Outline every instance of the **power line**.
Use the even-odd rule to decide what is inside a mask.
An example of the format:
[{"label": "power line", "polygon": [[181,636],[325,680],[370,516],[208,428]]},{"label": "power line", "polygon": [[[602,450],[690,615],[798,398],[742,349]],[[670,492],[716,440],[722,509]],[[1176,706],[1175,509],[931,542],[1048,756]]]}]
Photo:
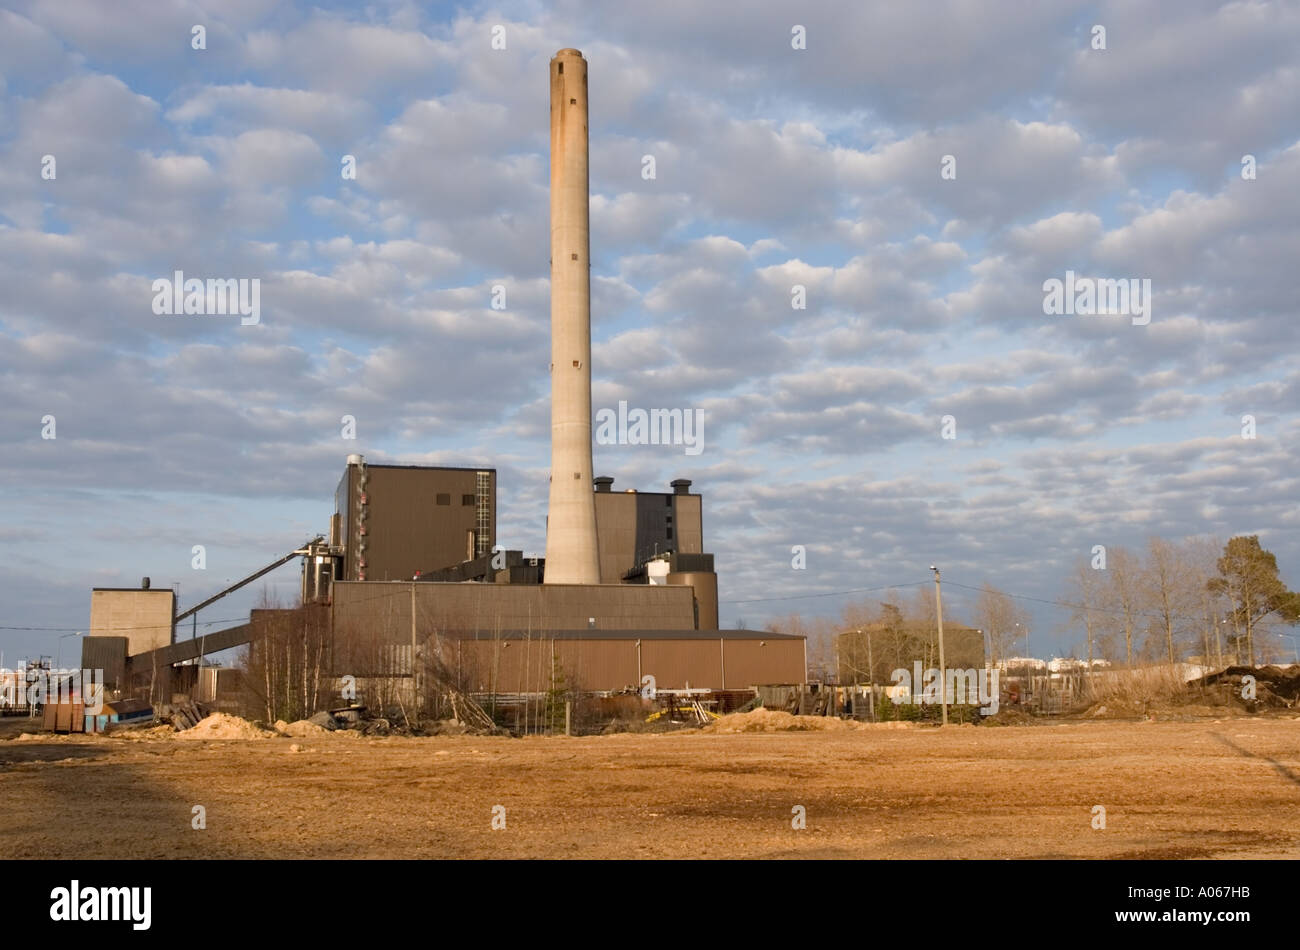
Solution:
[{"label": "power line", "polygon": [[[880,591],[932,583],[930,578],[920,581],[906,582],[881,586],[812,594],[792,595],[788,597],[775,597],[720,601],[726,605],[759,603],[822,598]],[[998,590],[998,592],[1014,599],[1074,610],[1124,615],[1126,611],[1122,607],[1093,606],[1014,593]],[[1128,616],[1164,620],[1164,613],[1139,610],[1130,610]],[[1203,616],[1170,613],[1170,619],[1189,622],[1200,622],[1204,620]],[[947,585],[978,593],[984,589],[945,579]]]},{"label": "power line", "polygon": [[722,601],[719,603],[729,605],[820,598],[879,591],[930,583],[929,579],[919,581],[905,582],[874,587],[851,589],[847,590],[812,594],[793,595],[786,597],[777,597]]},{"label": "power line", "polygon": [[[1125,615],[1126,611],[1121,607],[1091,606],[1084,604],[1066,602],[995,590],[996,593],[1003,594],[1014,599],[1028,601],[1077,610]],[[1137,610],[1131,610],[1126,613],[1133,617],[1143,617],[1164,620],[1166,616],[1160,612]],[[1199,622],[1205,620],[1203,616],[1170,613],[1169,618],[1175,620]],[[983,591],[983,587],[974,587],[945,579],[945,584],[977,592]]]},{"label": "power line", "polygon": [[[0,626],[0,631],[51,632],[81,632],[87,630],[87,625],[83,624],[79,627],[38,627]],[[110,628],[112,632],[104,635],[113,635],[118,631],[151,630],[171,624],[144,624],[136,626],[117,626]],[[204,621],[199,621],[197,625],[208,626],[221,623],[236,622],[247,622],[247,618],[241,617]]]}]

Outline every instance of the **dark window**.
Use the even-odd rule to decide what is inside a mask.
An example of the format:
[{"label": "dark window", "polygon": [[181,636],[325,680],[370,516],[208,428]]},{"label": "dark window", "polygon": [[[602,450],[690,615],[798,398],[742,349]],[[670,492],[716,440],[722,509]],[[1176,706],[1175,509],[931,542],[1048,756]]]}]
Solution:
[{"label": "dark window", "polygon": [[576,105],[576,98],[571,98],[570,100],[570,104],[572,105]]},{"label": "dark window", "polygon": [[438,493],[436,497],[436,503],[440,506],[450,506],[450,493]]},{"label": "dark window", "polygon": [[462,506],[473,506],[475,503],[475,495],[471,494],[462,494]]},{"label": "dark window", "polygon": [[673,520],[673,516],[669,515],[667,516],[666,517],[666,524],[671,525]]},{"label": "dark window", "polygon": [[666,540],[673,540],[673,530],[670,526],[666,530]]},{"label": "dark window", "polygon": [[665,503],[666,507],[671,507],[672,503],[672,499],[671,496],[665,496]]},{"label": "dark window", "polygon": [[561,62],[557,64],[558,68],[558,70],[557,70],[559,74],[563,74],[563,63]]}]

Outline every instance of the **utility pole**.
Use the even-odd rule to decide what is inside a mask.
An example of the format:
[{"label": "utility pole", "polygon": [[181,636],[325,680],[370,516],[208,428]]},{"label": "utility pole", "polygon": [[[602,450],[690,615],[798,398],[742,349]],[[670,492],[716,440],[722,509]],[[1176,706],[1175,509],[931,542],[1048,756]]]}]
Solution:
[{"label": "utility pole", "polygon": [[948,718],[946,687],[946,667],[942,617],[942,611],[940,577],[940,572],[937,566],[931,565],[931,569],[934,573],[936,600],[936,615],[938,635],[940,672],[941,678],[940,689],[942,712],[942,724],[947,726]]},{"label": "utility pole", "polygon": [[876,722],[876,713],[874,701],[874,663],[872,647],[872,637],[870,628],[866,630],[867,636],[870,690],[869,697],[869,706],[872,722]]},{"label": "utility pole", "polygon": [[412,580],[410,587],[411,633],[412,640],[411,644],[412,648],[410,662],[411,668],[412,706],[413,710],[419,707],[416,658],[417,628],[416,597],[416,584]]}]

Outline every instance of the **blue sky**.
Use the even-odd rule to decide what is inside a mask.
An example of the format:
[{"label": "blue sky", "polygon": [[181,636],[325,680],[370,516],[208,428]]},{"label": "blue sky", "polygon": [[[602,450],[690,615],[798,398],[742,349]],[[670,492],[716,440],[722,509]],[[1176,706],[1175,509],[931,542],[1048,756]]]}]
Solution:
[{"label": "blue sky", "polygon": [[[7,658],[54,651],[60,633],[85,628],[91,586],[179,583],[184,607],[324,531],[343,459],[498,467],[501,543],[541,551],[548,470],[547,61],[558,48],[581,48],[590,68],[594,404],[703,410],[705,452],[688,458],[676,447],[596,446],[596,469],[624,487],[662,490],[678,476],[704,494],[706,546],[717,554],[723,623],[789,614],[837,616],[849,590],[924,581],[933,562],[954,582],[949,606],[959,619],[983,581],[1029,598],[1060,599],[1069,567],[1095,545],[1140,547],[1148,536],[1259,534],[1293,584],[1300,576],[1295,269],[1300,249],[1300,9],[1285,3],[1114,3],[608,4],[591,14],[572,2],[470,5],[36,1],[0,3],[0,481],[3,491],[0,627],[0,646]],[[1065,274],[1152,279],[1155,301],[1148,327],[1121,316],[1044,316],[1042,282]],[[262,320],[153,314],[151,282],[179,268],[189,276],[261,279]],[[1078,643],[1065,611],[1027,600],[1046,653]],[[213,607],[203,619],[226,622],[246,612],[261,586]],[[297,592],[293,565],[270,577],[279,597]],[[190,570],[192,545],[207,546],[208,570]],[[791,570],[791,546],[808,548],[807,570]],[[507,287],[507,310],[488,307],[495,283]],[[790,308],[792,285],[807,287],[807,310]],[[342,415],[357,417],[357,440],[340,438]],[[1092,25],[1106,26],[1107,49],[1090,48]],[[956,417],[957,440],[940,439],[942,416]],[[357,179],[340,177],[342,156],[356,156]],[[1257,418],[1257,439],[1240,438],[1245,413]],[[40,438],[45,414],[57,417],[57,439]],[[791,49],[792,26],[806,27],[807,49]],[[939,177],[942,156],[956,157],[956,179]],[[1239,174],[1245,154],[1259,163],[1254,181]],[[41,178],[43,156],[56,156],[57,178]],[[206,49],[191,48],[193,25],[206,27]],[[642,156],[655,155],[656,178],[642,178]]]}]

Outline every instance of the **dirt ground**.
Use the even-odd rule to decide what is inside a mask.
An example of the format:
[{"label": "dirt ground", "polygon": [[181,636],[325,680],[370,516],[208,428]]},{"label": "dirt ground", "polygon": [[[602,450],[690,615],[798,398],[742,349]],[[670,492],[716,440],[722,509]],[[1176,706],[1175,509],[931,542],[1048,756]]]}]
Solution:
[{"label": "dirt ground", "polygon": [[[848,857],[861,858],[1191,858],[1300,856],[1300,720],[1263,718],[1199,722],[1085,722],[1013,728],[963,727],[789,733],[617,735],[583,738],[343,738],[179,742],[93,737],[0,741],[0,852],[11,858],[374,858]],[[191,828],[195,805],[206,810],[206,829]],[[795,805],[806,810],[806,829],[791,828]],[[504,806],[505,829],[492,830],[495,805]],[[1105,830],[1093,829],[1095,805],[1105,807]]]}]

